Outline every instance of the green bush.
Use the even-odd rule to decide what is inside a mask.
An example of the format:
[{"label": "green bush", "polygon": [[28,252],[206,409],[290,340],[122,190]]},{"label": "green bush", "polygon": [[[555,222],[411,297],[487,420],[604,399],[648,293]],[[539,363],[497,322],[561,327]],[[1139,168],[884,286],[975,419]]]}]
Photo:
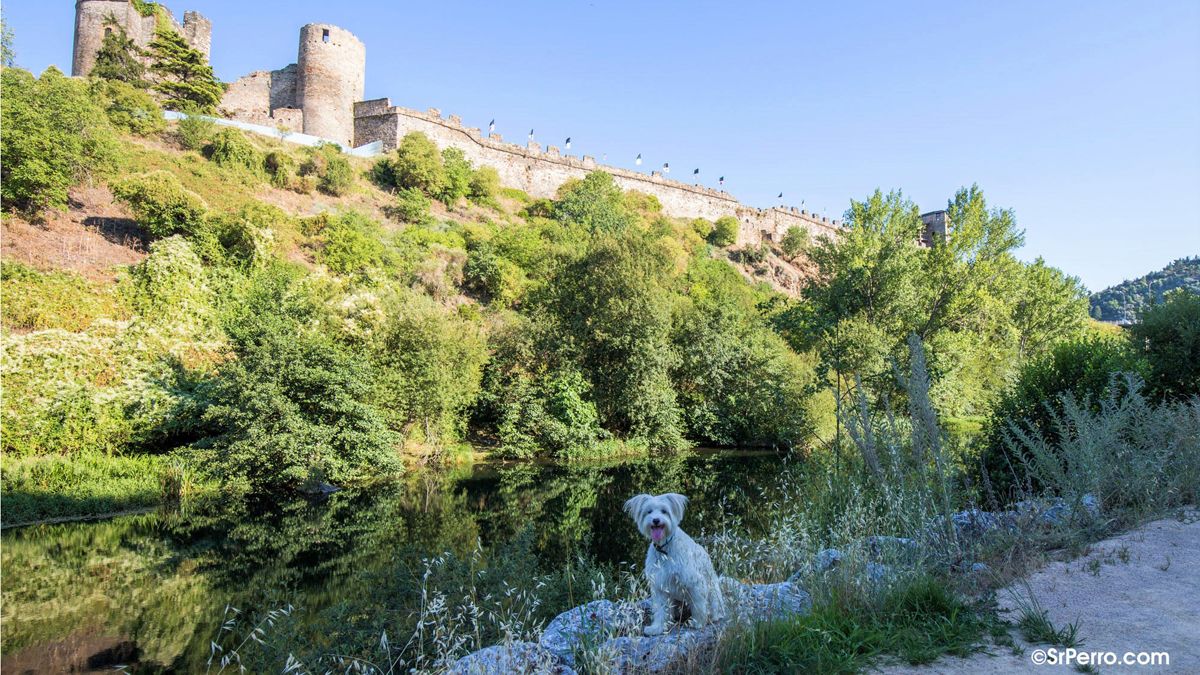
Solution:
[{"label": "green bush", "polygon": [[36,330],[59,329],[76,332],[89,328],[97,319],[106,318],[121,320],[129,317],[129,308],[125,298],[113,286],[91,281],[75,273],[64,271],[41,272],[19,263],[7,261],[0,263],[0,283],[3,299],[0,314],[5,330]]},{"label": "green bush", "polygon": [[262,155],[240,130],[232,129],[224,129],[219,131],[214,135],[208,148],[209,158],[218,165],[224,168],[230,168],[257,175],[262,171],[264,160]]},{"label": "green bush", "polygon": [[278,207],[254,201],[231,213],[213,219],[213,224],[219,241],[229,260],[251,267],[261,267],[273,259],[282,235],[293,230],[294,226],[290,217]]},{"label": "green bush", "polygon": [[69,78],[53,67],[47,69],[37,80],[28,71],[7,67],[0,74],[0,154],[4,155],[0,169],[0,197],[5,207],[19,209],[36,214],[48,208],[63,208],[67,205],[69,188],[85,178],[106,173],[114,167],[118,153],[115,135],[103,109],[91,94],[86,82]]},{"label": "green bush", "polygon": [[204,54],[188,45],[183,36],[166,22],[160,22],[148,47],[151,57],[151,70],[158,76],[153,87],[165,98],[164,107],[178,111],[207,113],[214,113],[224,93],[224,87],[216,78]]},{"label": "green bush", "polygon": [[289,153],[279,150],[274,150],[267,153],[264,158],[263,165],[267,173],[272,186],[279,188],[291,188],[295,179],[297,168],[296,162]]},{"label": "green bush", "polygon": [[308,149],[306,160],[300,165],[299,175],[316,177],[317,182],[316,187],[321,191],[332,196],[344,196],[353,189],[355,178],[354,169],[339,147],[333,144],[323,143],[315,148]]},{"label": "green bush", "polygon": [[592,232],[617,233],[633,223],[633,216],[627,207],[623,193],[610,174],[600,171],[594,171],[581,180],[569,180],[559,188],[558,197],[553,207],[553,217],[563,223],[582,226]]},{"label": "green bush", "polygon": [[470,180],[468,197],[472,202],[482,205],[495,205],[497,197],[500,193],[501,185],[499,174],[494,167],[486,166],[481,166],[472,173]]},{"label": "green bush", "polygon": [[177,122],[176,136],[181,146],[187,150],[200,151],[206,147],[216,132],[217,126],[215,122],[198,114],[191,114]]},{"label": "green bush", "polygon": [[980,467],[985,473],[984,478],[1002,503],[1015,491],[1026,487],[1029,477],[1025,469],[1026,457],[1012,454],[1012,425],[1017,424],[1040,435],[1052,445],[1057,443],[1059,431],[1053,423],[1060,408],[1062,396],[1069,394],[1077,401],[1097,403],[1109,395],[1116,374],[1124,372],[1140,372],[1144,367],[1125,337],[1097,333],[1082,339],[1059,344],[1046,355],[1031,361],[1022,367],[1014,384],[1002,394],[992,407],[983,431]]},{"label": "green bush", "polygon": [[438,196],[439,200],[448,206],[452,206],[470,193],[473,171],[471,163],[466,158],[463,152],[459,148],[448,147],[442,151],[442,156],[446,179],[443,188]]},{"label": "green bush", "polygon": [[726,247],[732,245],[736,242],[739,229],[738,220],[732,216],[723,216],[717,219],[712,230],[708,236],[708,241],[713,245],[719,247]]},{"label": "green bush", "polygon": [[498,254],[494,246],[489,242],[479,242],[468,245],[468,256],[463,268],[464,287],[485,301],[507,306],[515,302],[521,293],[524,280],[521,271],[515,264]]},{"label": "green bush", "polygon": [[212,388],[212,404],[203,416],[216,432],[197,448],[197,463],[224,482],[244,484],[255,490],[297,489],[321,481],[343,483],[396,473],[400,466],[394,449],[398,439],[387,427],[383,412],[371,403],[376,374],[369,361],[333,341],[318,329],[319,309],[311,298],[298,291],[293,274],[269,269],[256,277],[254,287],[230,320],[227,331],[236,357],[224,364]]},{"label": "green bush", "polygon": [[703,218],[695,218],[690,223],[692,230],[703,239],[707,239],[712,233],[715,227],[714,222]]},{"label": "green bush", "polygon": [[321,251],[320,259],[331,270],[342,275],[365,274],[382,265],[386,251],[382,240],[383,232],[379,224],[362,214],[354,211],[347,211],[332,219],[323,231],[324,245]]},{"label": "green bush", "polygon": [[428,225],[433,221],[430,213],[431,201],[424,193],[415,188],[400,188],[396,193],[396,199],[392,211],[396,217],[405,222],[421,225]]},{"label": "green bush", "polygon": [[155,100],[145,91],[125,82],[113,80],[96,80],[92,86],[94,92],[105,102],[107,115],[112,124],[118,128],[143,136],[151,136],[166,129],[166,121],[163,117],[162,110]]},{"label": "green bush", "polygon": [[806,250],[809,244],[809,236],[806,229],[798,226],[791,226],[784,235],[781,241],[781,249],[785,256],[789,258],[793,258],[799,255]]},{"label": "green bush", "polygon": [[104,80],[125,83],[143,89],[148,86],[144,79],[145,66],[141,60],[142,52],[128,35],[124,27],[110,15],[104,20],[105,35],[89,75]]},{"label": "green bush", "polygon": [[1181,399],[1200,394],[1200,295],[1182,290],[1167,294],[1165,302],[1153,306],[1144,312],[1139,323],[1130,328],[1134,341],[1148,364],[1148,382],[1153,392],[1172,398]]},{"label": "green bush", "polygon": [[440,196],[446,190],[448,179],[442,156],[434,142],[421,132],[411,132],[402,139],[394,155],[380,159],[372,169],[372,177],[383,188],[410,188],[417,189],[430,196]]},{"label": "green bush", "polygon": [[200,232],[204,226],[208,206],[195,194],[185,189],[174,175],[165,171],[157,171],[148,174],[127,178],[112,185],[112,190],[117,200],[128,205],[134,213],[136,219],[151,236],[158,238],[178,234],[192,235]]}]

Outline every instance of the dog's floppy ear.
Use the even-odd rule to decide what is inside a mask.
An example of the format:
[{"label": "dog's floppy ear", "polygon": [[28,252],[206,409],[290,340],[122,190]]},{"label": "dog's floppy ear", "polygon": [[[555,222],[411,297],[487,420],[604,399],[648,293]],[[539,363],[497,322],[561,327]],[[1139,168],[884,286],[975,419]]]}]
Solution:
[{"label": "dog's floppy ear", "polygon": [[640,494],[631,498],[624,503],[623,510],[632,518],[636,521],[637,519],[637,514],[642,504],[645,500],[650,498],[650,495],[646,494]]},{"label": "dog's floppy ear", "polygon": [[685,507],[688,501],[688,497],[675,493],[669,493],[660,496],[669,504],[671,511],[676,523],[680,523],[683,518]]}]

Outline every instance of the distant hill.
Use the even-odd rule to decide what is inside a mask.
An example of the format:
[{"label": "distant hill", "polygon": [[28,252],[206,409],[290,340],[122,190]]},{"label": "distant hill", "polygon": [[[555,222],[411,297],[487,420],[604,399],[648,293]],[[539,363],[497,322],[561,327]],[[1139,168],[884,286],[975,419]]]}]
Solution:
[{"label": "distant hill", "polygon": [[1135,321],[1143,309],[1152,303],[1160,301],[1167,292],[1181,287],[1200,294],[1200,256],[1175,260],[1163,269],[1133,280],[1128,280],[1094,294],[1090,297],[1092,318],[1104,321],[1123,323]]}]

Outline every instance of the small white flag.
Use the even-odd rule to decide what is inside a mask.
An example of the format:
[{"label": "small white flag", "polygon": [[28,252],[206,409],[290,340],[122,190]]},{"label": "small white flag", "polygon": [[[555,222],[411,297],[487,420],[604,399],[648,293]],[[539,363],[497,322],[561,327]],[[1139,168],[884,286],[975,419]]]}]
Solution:
[{"label": "small white flag", "polygon": [[571,147],[571,137],[567,137],[565,141],[565,149],[570,149]]},{"label": "small white flag", "polygon": [[495,130],[495,120],[493,119],[489,124],[489,133],[493,133]]},{"label": "small white flag", "polygon": [[642,162],[642,156],[639,152],[635,160],[635,165],[641,166]]},{"label": "small white flag", "polygon": [[670,169],[669,164],[664,162],[663,167],[663,173],[669,173]]}]

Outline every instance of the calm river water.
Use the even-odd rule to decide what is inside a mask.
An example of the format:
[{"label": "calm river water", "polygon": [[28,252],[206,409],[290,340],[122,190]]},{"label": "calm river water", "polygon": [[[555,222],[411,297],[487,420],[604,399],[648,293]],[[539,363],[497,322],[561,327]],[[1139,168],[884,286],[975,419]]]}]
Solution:
[{"label": "calm river water", "polygon": [[336,493],[325,499],[258,503],[224,502],[97,522],[34,526],[5,531],[2,538],[3,618],[2,670],[6,673],[106,670],[123,663],[138,672],[203,672],[210,640],[219,629],[226,604],[253,612],[290,603],[299,609],[290,629],[295,639],[310,640],[305,621],[376,631],[381,612],[399,612],[393,597],[385,610],[371,601],[374,589],[415,588],[425,568],[424,559],[447,550],[468,557],[476,545],[508,563],[524,554],[542,569],[561,567],[583,555],[607,565],[641,561],[645,549],[620,507],[633,493],[677,491],[692,498],[684,526],[694,534],[727,518],[737,518],[752,532],[761,527],[750,507],[761,490],[770,489],[789,460],[775,453],[698,452],[662,459],[641,459],[603,466],[491,465],[413,475],[394,483]]}]

